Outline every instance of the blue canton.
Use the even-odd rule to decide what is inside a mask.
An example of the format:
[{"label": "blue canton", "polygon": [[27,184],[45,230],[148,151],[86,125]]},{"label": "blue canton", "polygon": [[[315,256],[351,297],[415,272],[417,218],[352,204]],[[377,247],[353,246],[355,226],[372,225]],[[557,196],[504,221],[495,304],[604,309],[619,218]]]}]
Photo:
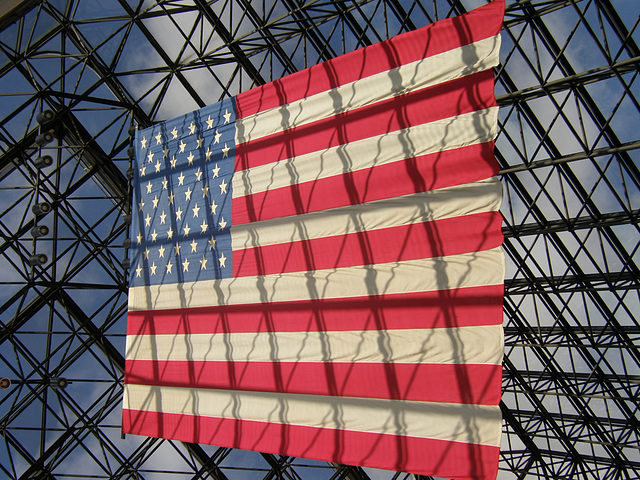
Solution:
[{"label": "blue canton", "polygon": [[232,273],[232,254],[230,230],[232,223],[232,184],[235,150],[235,99],[227,99],[208,107],[162,123],[136,133],[136,158],[132,231],[131,268],[131,286],[189,282],[230,277]]}]

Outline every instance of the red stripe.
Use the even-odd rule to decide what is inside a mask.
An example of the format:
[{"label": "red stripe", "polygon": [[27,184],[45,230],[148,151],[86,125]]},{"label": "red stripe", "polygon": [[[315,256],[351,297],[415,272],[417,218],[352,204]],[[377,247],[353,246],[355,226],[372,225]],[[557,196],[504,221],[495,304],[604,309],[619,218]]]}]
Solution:
[{"label": "red stripe", "polygon": [[447,441],[434,439],[361,432],[253,421],[152,412],[123,409],[123,432],[154,437],[167,438],[194,443],[199,443],[307,458],[353,465],[357,465],[465,480],[496,480],[498,464],[499,447]]},{"label": "red stripe", "polygon": [[493,142],[488,142],[404,160],[344,174],[266,191],[233,199],[233,219],[235,225],[317,211],[349,205],[353,205],[478,181],[497,175],[498,166],[493,154]]},{"label": "red stripe", "polygon": [[234,390],[356,397],[473,404],[498,405],[501,397],[500,390],[502,369],[501,365],[467,364],[435,364],[303,362],[223,362],[127,360],[125,370],[125,384],[161,385],[194,388]]},{"label": "red stripe", "polygon": [[404,33],[385,41],[343,55],[269,83],[239,94],[236,98],[236,105],[238,118],[244,117],[294,101],[381,72],[496,35],[501,30],[504,7],[504,1],[494,1],[467,14],[444,20],[417,30]]},{"label": "red stripe", "polygon": [[293,158],[307,153],[320,151],[366,138],[446,118],[495,106],[494,83],[494,75],[492,69],[481,72],[415,91],[297,127],[292,128],[248,142],[236,145],[235,156],[235,172],[284,159]]},{"label": "red stripe", "polygon": [[216,306],[182,309],[128,312],[127,335],[162,334],[258,332],[287,331],[339,331],[432,328],[502,324],[503,285],[484,286],[438,291],[320,300],[224,306]]},{"label": "red stripe", "polygon": [[490,249],[501,245],[503,241],[501,229],[502,217],[499,212],[486,212],[475,214],[388,228],[364,231],[352,234],[332,236],[233,251],[233,277],[263,275],[290,272],[319,270],[360,265],[371,265],[390,262],[459,254]]}]

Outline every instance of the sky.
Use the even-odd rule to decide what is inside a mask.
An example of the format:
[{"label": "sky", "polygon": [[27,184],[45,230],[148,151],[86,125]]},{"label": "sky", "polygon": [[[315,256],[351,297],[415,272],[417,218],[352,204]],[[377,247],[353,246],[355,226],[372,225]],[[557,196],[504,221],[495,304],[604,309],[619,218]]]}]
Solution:
[{"label": "sky", "polygon": [[[65,277],[75,283],[114,284],[113,271],[120,259],[105,256],[90,269],[82,265],[86,253],[96,249],[122,217],[122,204],[105,198],[103,191],[90,181],[83,181],[82,149],[75,148],[47,149],[64,167],[59,169],[60,175],[40,172],[27,177],[17,170],[3,180],[0,207],[3,232],[15,230],[27,220],[25,213],[36,199],[52,200],[51,191],[76,188],[65,208],[65,215],[86,220],[85,232],[77,232],[71,224],[59,221],[58,246],[47,240],[37,241],[38,250],[57,257],[54,279]],[[198,106],[177,79],[151,71],[165,62],[135,27],[129,34],[117,3],[80,2],[75,14],[80,32],[106,58],[114,58],[121,37],[130,36],[114,68],[128,92],[146,112],[154,108],[153,120],[163,120],[191,111]],[[28,332],[20,338],[33,354],[13,350],[6,342],[0,347],[5,369],[30,369],[39,362],[45,362],[47,348],[58,350],[53,359],[66,367],[65,374],[76,381],[66,391],[50,394],[77,399],[88,409],[114,379],[91,355],[82,354],[83,361],[72,361],[80,340],[67,332],[76,328],[59,305],[55,310],[42,309],[28,322]],[[546,97],[529,103],[538,117],[551,127],[548,132],[563,155],[606,144],[597,137],[599,131],[574,96],[562,91],[554,97],[565,117],[557,116],[558,107]],[[67,43],[68,55],[62,62],[49,52],[61,47],[55,38],[31,63],[36,84],[80,94],[90,89],[92,98],[116,100],[105,85],[94,85],[98,77],[85,61],[86,55]],[[572,172],[594,193],[592,197],[603,213],[639,208],[640,193],[630,184],[623,170],[600,159],[571,163]],[[197,60],[197,50],[228,54],[217,35],[206,22],[199,24],[193,47],[184,47],[184,38],[173,22],[187,32],[195,21],[193,12],[172,17],[160,16],[142,21],[168,56],[178,64],[188,65]],[[0,79],[1,116],[15,115],[0,128],[0,148],[6,148],[35,126],[34,113],[43,107],[34,97],[35,87],[14,69]],[[549,219],[584,216],[583,204],[557,169],[543,168],[519,174]],[[576,71],[585,71],[606,65],[608,60],[591,40],[575,9],[565,8],[544,16],[545,23],[559,41],[572,35],[565,53]],[[102,102],[89,100],[73,106],[78,117],[108,155],[126,141],[129,114]],[[625,92],[615,77],[587,87],[605,113],[615,112],[610,122],[623,142],[637,140],[638,109],[628,98],[617,104]],[[610,245],[593,233],[582,250],[572,233],[563,236],[587,273],[618,270],[624,267]],[[241,91],[234,64],[215,65],[215,73],[221,78],[235,78],[229,86],[213,81],[212,73],[202,68],[186,71],[184,75],[206,104]],[[126,302],[125,296],[104,288],[96,295],[92,292],[73,291],[73,297],[100,325]],[[518,89],[540,84],[521,53],[511,51],[512,39],[504,34],[502,56]],[[520,118],[506,107],[501,112],[501,120],[523,150],[537,153],[529,158],[541,161],[549,156],[530,129],[520,136]],[[533,34],[517,26],[511,30],[527,53],[540,52],[539,72],[545,82],[562,76]],[[541,238],[531,247],[534,269],[541,274],[566,274],[566,265]],[[0,263],[4,292],[0,298],[3,304],[26,280],[17,255],[9,251]],[[16,27],[0,32],[0,41],[20,49],[50,31],[57,22],[41,14],[28,36],[25,31],[17,43]],[[533,223],[530,211],[505,184],[504,214],[510,224]],[[86,452],[74,451],[63,466],[67,471],[103,474]],[[114,426],[106,429],[121,451],[132,450],[144,440],[136,438],[118,439],[119,411],[115,407],[103,422]],[[146,465],[151,469],[168,468],[178,463],[178,453],[165,443]],[[634,28],[640,13],[640,3],[633,0],[619,0],[614,3],[627,28]],[[250,36],[254,28],[237,7],[226,20],[232,24],[236,36]],[[124,353],[125,316],[123,312],[108,326],[112,343]],[[522,162],[504,134],[497,139],[497,146],[511,165]],[[614,368],[623,366],[638,375],[637,364],[621,358],[625,352],[604,352]],[[0,399],[2,416],[15,404],[28,397],[24,388]],[[253,454],[236,451],[227,463],[266,465]],[[619,233],[624,247],[637,258],[635,230]],[[57,424],[53,415],[71,411],[63,401],[52,401],[51,425]],[[572,351],[558,347],[556,359],[559,365],[570,365]],[[302,63],[302,49],[289,41],[283,47],[297,61]],[[535,315],[542,325],[552,325],[558,320],[541,309]],[[32,416],[30,426],[38,425],[39,409],[35,403],[23,416]],[[126,154],[122,151],[114,155],[119,169],[126,172]],[[607,415],[607,402],[592,400],[596,413]],[[637,302],[629,297],[624,302],[631,313],[640,313]],[[507,277],[521,275],[518,264],[508,263]],[[372,479],[390,478],[392,473],[369,470]],[[48,348],[43,330],[59,331]],[[632,324],[633,318],[621,309],[618,314],[623,324]],[[112,19],[98,24],[86,20],[98,14]],[[611,51],[617,52],[611,31],[604,28]],[[21,304],[15,303],[1,317],[4,323]],[[0,463],[7,464],[9,452],[4,445],[0,451]],[[315,469],[308,478],[329,476],[325,470]],[[123,241],[124,233],[107,241],[114,247]],[[334,47],[337,52],[355,45],[340,45],[337,34]],[[606,168],[608,185],[603,182],[597,168]],[[27,294],[25,302],[33,301],[41,287]],[[587,9],[588,20],[597,22],[594,8]],[[45,187],[35,188],[35,174],[40,176]],[[147,0],[142,9],[157,9],[153,2]],[[228,470],[230,476],[239,478],[247,473]],[[34,247],[29,238],[21,243],[26,250]],[[68,71],[63,81],[59,76],[61,65]],[[24,466],[14,453],[13,461],[19,469]],[[575,296],[576,312],[584,298]],[[570,129],[584,119],[584,129]],[[166,86],[162,103],[154,103]],[[470,1],[465,3],[468,8],[484,2]],[[93,436],[86,446],[99,446]],[[46,439],[45,448],[57,437],[53,435]],[[19,432],[25,443],[31,433]],[[604,42],[603,31],[596,29],[595,33]],[[498,478],[515,478],[505,471]],[[620,301],[613,296],[609,300],[613,306]],[[113,40],[101,43],[113,31]],[[0,65],[6,62],[5,54],[0,54]],[[630,87],[637,96],[637,81]],[[594,313],[591,322],[602,323]],[[274,11],[273,20],[285,12]],[[416,22],[427,21],[416,13]],[[161,474],[149,474],[147,478],[159,478]],[[624,198],[625,184],[630,197]],[[498,84],[497,96],[504,92]],[[62,6],[61,0],[50,3]],[[625,59],[623,52],[616,59]]]}]

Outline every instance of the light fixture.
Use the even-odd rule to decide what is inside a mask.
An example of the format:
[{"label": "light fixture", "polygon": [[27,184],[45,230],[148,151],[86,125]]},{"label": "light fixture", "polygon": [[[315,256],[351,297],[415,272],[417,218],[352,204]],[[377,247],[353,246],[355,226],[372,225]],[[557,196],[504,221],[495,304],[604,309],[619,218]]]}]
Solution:
[{"label": "light fixture", "polygon": [[37,114],[36,117],[36,121],[40,124],[42,125],[47,123],[53,120],[55,116],[54,112],[50,110],[44,110],[44,111]]},{"label": "light fixture", "polygon": [[39,134],[35,139],[35,143],[39,146],[43,146],[53,141],[54,137],[53,133],[49,131]]},{"label": "light fixture", "polygon": [[53,164],[53,158],[49,155],[44,155],[36,158],[33,165],[39,168],[47,167]]},{"label": "light fixture", "polygon": [[37,203],[32,206],[32,211],[34,215],[39,216],[46,215],[50,210],[51,212],[51,204],[47,202],[39,202],[41,203]]},{"label": "light fixture", "polygon": [[53,377],[49,379],[49,386],[56,390],[58,389],[62,389],[66,388],[69,383],[69,382],[66,378],[62,377]]},{"label": "light fixture", "polygon": [[31,256],[30,255],[28,262],[31,266],[41,265],[47,263],[48,259],[47,255],[43,254],[35,254]]},{"label": "light fixture", "polygon": [[44,225],[40,225],[38,226],[34,226],[31,230],[31,234],[33,238],[37,238],[48,234],[49,230],[48,226]]}]

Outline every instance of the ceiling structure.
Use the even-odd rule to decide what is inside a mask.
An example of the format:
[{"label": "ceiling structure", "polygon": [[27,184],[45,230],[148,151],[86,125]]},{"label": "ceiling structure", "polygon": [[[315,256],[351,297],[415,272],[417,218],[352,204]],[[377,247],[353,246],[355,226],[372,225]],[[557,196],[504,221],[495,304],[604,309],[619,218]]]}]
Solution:
[{"label": "ceiling structure", "polygon": [[[328,59],[477,6],[483,0],[278,0],[88,1],[70,0],[2,1],[0,25],[0,378],[0,476],[13,479],[120,478],[257,478],[320,479],[413,478],[408,475],[286,457],[120,434],[128,278],[123,264],[129,207],[129,126],[146,127]],[[505,345],[502,412],[504,420],[499,478],[640,478],[640,299],[639,295],[640,139],[640,27],[640,3],[634,0],[508,0],[496,94],[501,107],[496,151],[504,187],[503,213],[507,270],[504,311]],[[54,117],[38,124],[37,113],[53,111]],[[42,135],[50,133],[54,141],[44,145]]]}]

